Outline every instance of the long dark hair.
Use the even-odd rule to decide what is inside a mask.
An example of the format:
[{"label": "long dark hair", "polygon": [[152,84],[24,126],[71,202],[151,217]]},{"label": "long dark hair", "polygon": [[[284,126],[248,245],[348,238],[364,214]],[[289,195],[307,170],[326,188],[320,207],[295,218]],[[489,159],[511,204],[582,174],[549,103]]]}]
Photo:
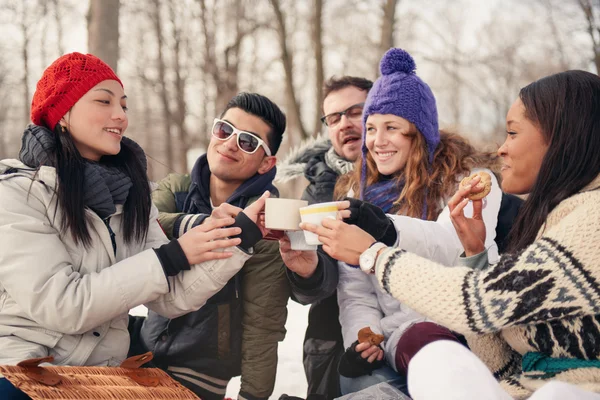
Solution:
[{"label": "long dark hair", "polygon": [[545,77],[521,89],[519,96],[525,107],[525,117],[538,126],[546,140],[548,147],[535,182],[516,219],[510,234],[509,251],[516,252],[525,248],[535,240],[548,215],[559,203],[580,191],[600,174],[600,76],[584,71],[574,70]]},{"label": "long dark hair", "polygon": [[[77,243],[81,243],[86,247],[91,246],[91,238],[85,215],[84,192],[83,194],[85,160],[80,154],[68,130],[63,132],[59,123],[53,131],[56,145],[55,150],[50,156],[49,164],[56,168],[58,181],[57,190],[57,196],[58,204],[65,217],[61,220],[61,229],[65,232],[69,231]],[[122,142],[120,151],[116,156],[102,156],[100,163],[109,166],[116,167],[130,177],[132,184],[126,201],[123,208],[122,227],[125,241],[130,244],[133,240],[144,241],[149,228],[149,218],[151,207],[150,187],[145,168],[141,161],[130,146],[126,142]]]}]

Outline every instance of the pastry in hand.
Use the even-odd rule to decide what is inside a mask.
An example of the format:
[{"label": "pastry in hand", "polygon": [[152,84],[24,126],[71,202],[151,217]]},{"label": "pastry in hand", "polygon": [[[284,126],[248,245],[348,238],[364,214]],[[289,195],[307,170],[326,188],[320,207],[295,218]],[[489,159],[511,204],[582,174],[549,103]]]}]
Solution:
[{"label": "pastry in hand", "polygon": [[463,179],[460,184],[460,187],[463,188],[469,185],[472,179],[479,175],[481,181],[477,184],[483,186],[483,190],[477,193],[470,193],[467,197],[471,200],[481,200],[489,194],[491,190],[491,176],[486,172],[480,171]]},{"label": "pastry in hand", "polygon": [[363,327],[358,333],[358,339],[359,343],[369,342],[372,345],[379,346],[380,343],[384,340],[384,336],[379,334],[375,334],[371,329],[370,327]]}]

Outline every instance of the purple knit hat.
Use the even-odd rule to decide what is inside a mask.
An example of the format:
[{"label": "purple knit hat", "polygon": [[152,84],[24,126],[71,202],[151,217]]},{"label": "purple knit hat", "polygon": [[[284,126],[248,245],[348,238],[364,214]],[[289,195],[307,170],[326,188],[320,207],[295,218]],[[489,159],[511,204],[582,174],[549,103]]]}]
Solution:
[{"label": "purple knit hat", "polygon": [[433,156],[440,141],[437,110],[435,98],[429,86],[418,77],[415,72],[416,66],[414,59],[406,51],[399,48],[390,48],[383,57],[380,63],[381,76],[377,79],[369,93],[363,109],[363,143],[362,150],[363,164],[361,174],[361,196],[366,184],[366,120],[370,114],[392,114],[403,118],[414,124],[426,141],[429,155],[429,164],[433,162]]}]

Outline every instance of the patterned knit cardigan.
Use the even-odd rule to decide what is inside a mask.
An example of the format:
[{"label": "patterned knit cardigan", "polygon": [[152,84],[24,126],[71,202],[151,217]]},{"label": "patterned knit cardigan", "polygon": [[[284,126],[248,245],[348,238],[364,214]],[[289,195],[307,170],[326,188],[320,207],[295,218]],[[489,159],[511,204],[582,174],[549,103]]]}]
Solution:
[{"label": "patterned knit cardigan", "polygon": [[566,381],[580,386],[584,389],[600,393],[600,368],[578,368],[552,374],[537,372],[522,372],[521,356],[528,352],[539,352],[550,357],[586,360],[599,360],[600,354],[600,175],[579,193],[563,201],[550,213],[535,242],[518,254],[502,256],[498,263],[482,269],[463,267],[448,268],[400,249],[388,248],[377,258],[376,275],[384,290],[408,306],[447,327],[468,337],[470,348],[490,369],[501,382],[502,387],[515,399],[526,399],[549,379]]}]

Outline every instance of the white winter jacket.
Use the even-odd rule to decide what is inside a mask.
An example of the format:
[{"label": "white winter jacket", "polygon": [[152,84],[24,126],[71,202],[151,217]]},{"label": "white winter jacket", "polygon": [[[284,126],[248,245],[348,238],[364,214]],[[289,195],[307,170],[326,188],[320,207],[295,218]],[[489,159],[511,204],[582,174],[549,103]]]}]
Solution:
[{"label": "white winter jacket", "polygon": [[[153,248],[168,242],[157,221],[158,211],[152,206],[149,231],[145,243],[125,243],[121,229],[122,206],[117,206],[117,211],[110,219],[110,225],[115,234],[117,248],[115,257],[108,229],[102,219],[90,210],[86,210],[93,244],[87,248],[75,243],[70,234],[61,232],[60,225],[62,214],[57,205],[54,189],[56,185],[56,173],[54,167],[41,167],[38,173],[16,160],[2,160],[0,164],[0,364],[13,365],[27,358],[53,356],[55,365],[117,366],[126,357],[129,347],[128,310],[141,304],[166,317],[173,318],[198,309],[236,274],[250,256],[238,248],[230,249],[234,254],[230,259],[204,262],[167,279]],[[17,168],[16,172],[4,173],[10,168]]]},{"label": "white winter jacket", "polygon": [[[359,269],[351,267],[339,261],[338,301],[340,312],[340,320],[345,348],[349,347],[357,338],[358,330],[369,325],[374,332],[385,335],[383,346],[388,363],[395,369],[395,354],[398,341],[406,329],[417,322],[428,321],[425,317],[404,305],[381,289],[374,275],[367,275]],[[398,234],[398,238],[395,246],[448,266],[457,265],[456,261],[463,251],[460,241],[449,217],[449,211],[447,204],[436,221],[429,221],[398,215],[388,215],[394,222]],[[498,259],[497,247],[494,241],[498,215],[501,203],[502,193],[498,183],[492,172],[485,169],[474,169],[472,173],[483,170],[492,176],[492,189],[484,202],[483,217],[486,227],[486,245],[492,263]],[[472,205],[468,204],[465,209],[465,216],[472,216]]]}]

